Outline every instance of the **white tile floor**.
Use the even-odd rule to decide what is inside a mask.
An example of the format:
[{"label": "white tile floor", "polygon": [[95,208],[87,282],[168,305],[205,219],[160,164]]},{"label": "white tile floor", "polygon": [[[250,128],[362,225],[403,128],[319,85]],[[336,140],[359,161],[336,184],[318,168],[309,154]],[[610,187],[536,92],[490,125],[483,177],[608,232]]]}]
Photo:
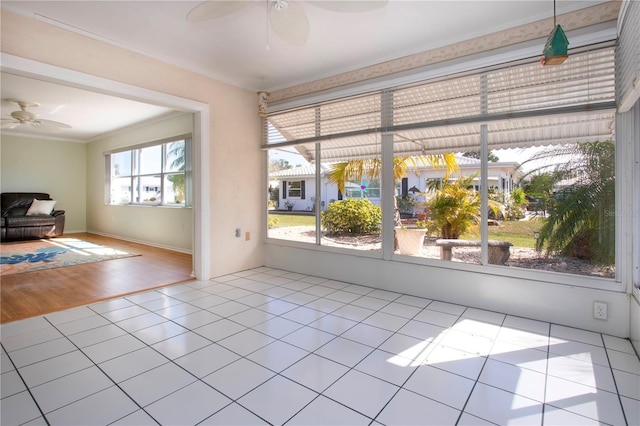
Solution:
[{"label": "white tile floor", "polygon": [[290,425],[370,425],[585,424],[636,425],[640,424],[640,362],[629,341],[596,333],[279,270],[259,268],[209,281],[192,282],[2,325],[1,331],[1,424],[124,425],[215,425],[285,424]]}]

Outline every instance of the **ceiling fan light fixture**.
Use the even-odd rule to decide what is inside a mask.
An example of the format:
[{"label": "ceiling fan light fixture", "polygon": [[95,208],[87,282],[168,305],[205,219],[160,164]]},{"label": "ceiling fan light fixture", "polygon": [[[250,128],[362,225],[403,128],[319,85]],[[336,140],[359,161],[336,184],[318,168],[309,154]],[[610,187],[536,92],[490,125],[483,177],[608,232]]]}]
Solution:
[{"label": "ceiling fan light fixture", "polygon": [[301,46],[305,44],[308,38],[310,29],[310,24],[307,15],[301,7],[294,3],[288,3],[286,8],[279,9],[277,5],[279,1],[275,1],[272,5],[269,15],[269,23],[271,28],[276,35],[283,40],[295,46]]},{"label": "ceiling fan light fixture", "polygon": [[26,122],[32,121],[36,119],[36,115],[32,113],[23,109],[18,111],[14,111],[9,115],[23,124]]},{"label": "ceiling fan light fixture", "polygon": [[5,101],[17,104],[21,109],[10,113],[10,119],[2,118],[2,128],[12,129],[20,125],[28,125],[37,128],[41,127],[44,128],[48,128],[54,130],[67,128],[71,128],[71,126],[67,124],[51,120],[39,119],[36,114],[25,109],[31,107],[38,107],[40,104],[33,102],[14,99],[4,99]]},{"label": "ceiling fan light fixture", "polygon": [[[267,0],[263,3],[267,8],[268,17],[267,21],[273,31],[278,37],[286,42],[295,46],[301,46],[305,44],[308,38],[310,25],[306,12],[294,0]],[[191,10],[185,18],[190,22],[199,22],[207,20],[220,18],[236,12],[252,3],[258,3],[253,0],[209,0],[203,2]],[[359,13],[372,11],[386,6],[389,0],[324,0],[318,1],[308,0],[309,4],[334,12]],[[268,39],[266,51],[269,51]]]},{"label": "ceiling fan light fixture", "polygon": [[289,5],[289,1],[287,0],[274,0],[273,2],[273,6],[276,10],[280,11],[285,10],[287,9]]}]

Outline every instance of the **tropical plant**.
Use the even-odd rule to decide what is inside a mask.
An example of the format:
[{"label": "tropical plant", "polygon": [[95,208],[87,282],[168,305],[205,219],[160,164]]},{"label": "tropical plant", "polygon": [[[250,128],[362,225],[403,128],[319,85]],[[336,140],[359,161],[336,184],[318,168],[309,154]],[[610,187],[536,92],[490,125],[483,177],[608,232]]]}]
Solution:
[{"label": "tropical plant", "polygon": [[272,204],[274,208],[278,208],[280,187],[278,186],[272,187],[270,186],[268,192],[269,190],[269,201],[274,204]]},{"label": "tropical plant", "polygon": [[[481,159],[481,155],[479,151],[472,151],[468,152],[463,152],[463,157],[478,159]],[[499,157],[495,155],[492,151],[489,151],[487,157],[488,161],[491,162],[497,162],[499,161]]]},{"label": "tropical plant", "polygon": [[346,199],[330,203],[326,211],[322,212],[321,221],[323,227],[330,234],[349,233],[358,234],[379,232],[382,215],[380,207],[371,203],[368,199]]},{"label": "tropical plant", "polygon": [[562,146],[539,153],[527,161],[560,158],[567,159],[554,167],[553,174],[557,191],[550,205],[548,218],[541,229],[537,244],[538,249],[546,248],[548,254],[560,253],[569,256],[591,260],[597,263],[610,264],[615,263],[615,216],[612,212],[615,205],[615,153],[614,144],[609,141],[596,141]]},{"label": "tropical plant", "polygon": [[[171,165],[171,169],[184,172],[186,165],[186,158],[185,141],[181,140],[182,141],[173,142],[169,144],[168,157],[173,159]],[[185,173],[169,174],[167,178],[172,184],[175,195],[175,199],[176,203],[183,203],[185,199]]]},{"label": "tropical plant", "polygon": [[[522,188],[514,188],[511,192],[508,201],[505,205],[505,209],[507,216],[509,220],[517,220],[521,219],[525,217],[524,210],[528,202],[525,192]],[[491,216],[491,210],[490,213]]]},{"label": "tropical plant", "polygon": [[454,181],[445,181],[441,189],[435,191],[435,194],[425,203],[430,211],[430,216],[427,222],[427,229],[430,234],[435,233],[446,239],[458,239],[460,235],[469,232],[475,232],[477,226],[480,222],[480,213],[481,201],[480,194],[474,190],[469,188],[475,176],[461,177]]},{"label": "tropical plant", "polygon": [[293,167],[294,166],[289,163],[289,161],[285,159],[280,158],[278,159],[270,159],[269,164],[269,171],[270,173],[285,170],[292,169]]},{"label": "tropical plant", "polygon": [[[556,182],[561,179],[556,173],[537,168],[526,174],[523,178],[524,183],[523,188],[529,201],[528,209],[537,211],[541,210],[546,212],[549,208],[549,204],[554,195],[554,189]],[[530,161],[528,160],[523,163],[524,165]]]},{"label": "tropical plant", "polygon": [[412,213],[415,202],[413,198],[409,195],[396,195],[396,205],[401,213],[406,213],[404,214]]},{"label": "tropical plant", "polygon": [[519,188],[516,188],[511,191],[510,198],[511,204],[516,208],[521,208],[525,206],[527,202],[526,195],[523,189]]}]

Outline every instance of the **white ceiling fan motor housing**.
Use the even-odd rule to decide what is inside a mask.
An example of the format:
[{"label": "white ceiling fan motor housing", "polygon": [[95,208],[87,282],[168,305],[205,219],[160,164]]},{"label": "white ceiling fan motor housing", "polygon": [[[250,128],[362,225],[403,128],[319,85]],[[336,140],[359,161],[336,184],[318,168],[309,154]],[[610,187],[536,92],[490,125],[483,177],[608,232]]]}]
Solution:
[{"label": "white ceiling fan motor housing", "polygon": [[11,113],[11,117],[12,117],[22,123],[33,121],[37,120],[36,119],[36,115],[35,114],[28,111],[22,110],[18,111],[15,111]]}]

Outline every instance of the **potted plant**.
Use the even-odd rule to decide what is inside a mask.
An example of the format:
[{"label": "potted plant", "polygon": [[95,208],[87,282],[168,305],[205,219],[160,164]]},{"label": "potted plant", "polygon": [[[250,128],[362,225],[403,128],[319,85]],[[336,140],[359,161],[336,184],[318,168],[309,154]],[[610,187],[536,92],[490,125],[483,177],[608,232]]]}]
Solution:
[{"label": "potted plant", "polygon": [[419,255],[423,247],[425,235],[426,235],[426,224],[424,221],[418,220],[413,227],[402,226],[395,228],[395,234],[397,241],[399,254],[407,255]]},{"label": "potted plant", "polygon": [[292,210],[295,205],[295,203],[291,201],[288,200],[284,202],[284,206],[286,207],[288,211],[292,211]]}]

